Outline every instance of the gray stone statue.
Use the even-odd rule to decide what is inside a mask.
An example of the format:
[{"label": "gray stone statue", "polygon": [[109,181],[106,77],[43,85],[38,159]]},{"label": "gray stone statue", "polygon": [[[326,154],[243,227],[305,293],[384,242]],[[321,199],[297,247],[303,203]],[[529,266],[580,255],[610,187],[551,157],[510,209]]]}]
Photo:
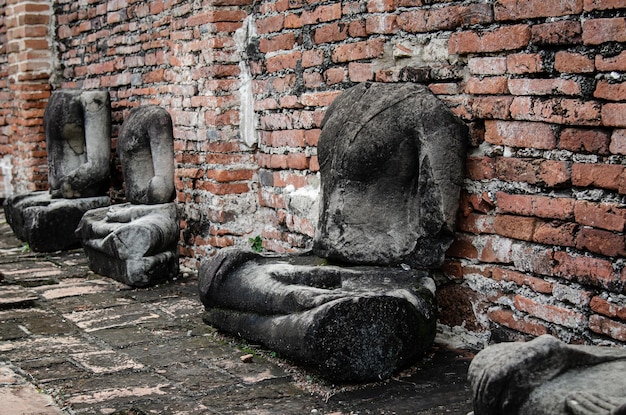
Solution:
[{"label": "gray stone statue", "polygon": [[5,202],[4,208],[8,223],[19,238],[29,243],[30,248],[36,251],[53,251],[68,248],[78,244],[79,240],[74,236],[74,231],[83,214],[88,210],[110,205],[108,194],[110,167],[111,128],[110,99],[107,90],[57,90],[50,95],[44,114],[44,128],[48,160],[48,170],[49,192],[34,192],[9,196]]},{"label": "gray stone statue", "polygon": [[125,182],[127,203],[90,211],[84,215],[76,232],[82,242],[92,270],[130,285],[139,287],[151,285],[176,277],[178,270],[177,246],[179,235],[179,221],[175,203],[174,174],[175,167],[172,122],[166,110],[157,106],[142,106],[132,110],[122,126],[118,140],[118,150]]},{"label": "gray stone statue", "polygon": [[474,408],[474,415],[494,415],[498,414],[523,415],[587,415],[606,414],[621,415],[626,414],[626,382],[624,375],[626,368],[626,349],[618,348],[566,344],[549,335],[543,335],[529,342],[503,343],[490,346],[478,353],[471,363],[468,376],[473,390]]},{"label": "gray stone statue", "polygon": [[200,297],[206,309],[205,321],[217,328],[263,344],[335,381],[364,381],[382,379],[411,364],[432,345],[436,326],[434,284],[430,272],[442,264],[444,252],[451,242],[463,173],[464,146],[466,127],[424,86],[413,84],[383,84],[367,83],[351,88],[339,96],[327,111],[318,145],[321,179],[321,209],[312,252],[293,256],[263,255],[238,249],[224,249],[202,264],[199,274]]}]

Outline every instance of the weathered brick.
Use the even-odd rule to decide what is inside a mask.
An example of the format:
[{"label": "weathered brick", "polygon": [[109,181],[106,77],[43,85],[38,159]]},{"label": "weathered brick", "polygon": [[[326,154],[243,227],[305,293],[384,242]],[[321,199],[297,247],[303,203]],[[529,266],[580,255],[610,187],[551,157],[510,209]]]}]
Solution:
[{"label": "weathered brick", "polygon": [[585,44],[598,45],[607,42],[626,42],[626,18],[622,17],[616,17],[614,18],[610,18],[588,19],[583,22],[583,28],[582,39]]},{"label": "weathered brick", "polygon": [[525,79],[517,78],[508,80],[508,89],[512,95],[580,95],[581,91],[580,87],[576,81],[569,79]]},{"label": "weathered brick", "polygon": [[561,185],[570,180],[567,162],[563,162],[548,160],[541,160],[519,159],[504,157],[498,157],[496,160],[496,173],[497,177],[503,180],[511,182],[525,182],[531,184],[538,184],[543,183],[551,187]]},{"label": "weathered brick", "polygon": [[478,75],[504,75],[507,71],[507,61],[506,57],[476,57],[474,58],[470,58],[468,62],[468,66],[470,73]]},{"label": "weathered brick", "polygon": [[582,54],[564,51],[558,51],[555,56],[554,66],[555,70],[565,73],[589,73],[595,71],[595,61]]},{"label": "weathered brick", "polygon": [[613,56],[605,57],[601,55],[596,55],[594,62],[596,68],[600,71],[626,71],[626,51],[623,51],[617,55]]},{"label": "weathered brick", "polygon": [[466,216],[460,215],[457,221],[457,225],[458,229],[464,232],[472,233],[476,234],[489,233],[494,233],[494,216],[476,213],[471,212]]},{"label": "weathered brick", "polygon": [[626,321],[626,305],[620,304],[610,301],[598,296],[594,296],[590,302],[590,307],[593,312],[612,318],[617,318]]},{"label": "weathered brick", "polygon": [[584,0],[584,11],[602,10],[613,9],[626,8],[626,0]]},{"label": "weathered brick", "polygon": [[493,224],[494,232],[500,235],[515,239],[529,241],[533,240],[533,236],[536,229],[543,222],[537,218],[509,215],[502,215],[500,214],[495,217]]},{"label": "weathered brick", "polygon": [[470,157],[472,156],[466,158],[466,170],[468,178],[475,180],[480,180],[491,179],[495,178],[495,166],[494,159],[490,157]]},{"label": "weathered brick", "polygon": [[501,27],[485,33],[480,33],[472,31],[465,31],[453,33],[449,40],[449,52],[453,54],[481,53],[520,49],[528,45],[531,36],[529,25],[518,25]]},{"label": "weathered brick", "polygon": [[339,45],[334,48],[332,52],[332,60],[337,63],[346,62],[379,57],[383,54],[385,40],[380,38]]},{"label": "weathered brick", "polygon": [[597,84],[594,93],[594,97],[608,100],[613,101],[626,101],[626,82],[616,83],[610,83],[605,80],[600,80]]},{"label": "weathered brick", "polygon": [[571,328],[578,329],[587,326],[587,318],[582,314],[573,310],[553,305],[543,303],[539,301],[524,297],[520,295],[516,295],[514,298],[514,303],[516,308],[540,319]]},{"label": "weathered brick", "polygon": [[621,341],[626,341],[626,324],[612,320],[602,316],[598,315],[591,315],[589,319],[589,327],[591,331],[601,334],[606,335],[614,339]]},{"label": "weathered brick", "polygon": [[549,333],[545,325],[533,319],[525,317],[518,317],[511,310],[497,309],[493,309],[488,312],[489,319],[494,322],[514,330],[534,336],[540,336]]},{"label": "weathered brick", "polygon": [[485,136],[484,138],[486,142],[498,145],[505,145],[513,147],[529,147],[543,149],[554,149],[556,146],[556,138],[553,130],[550,125],[542,123],[510,121],[493,121],[487,120],[485,123]]},{"label": "weathered brick", "polygon": [[576,152],[586,152],[596,154],[605,155],[609,153],[609,144],[611,141],[611,137],[606,131],[593,129],[594,130],[587,129],[567,128],[562,130],[559,139],[558,148]]},{"label": "weathered brick", "polygon": [[571,255],[563,251],[559,251],[554,253],[553,257],[554,263],[553,269],[554,275],[583,284],[598,286],[610,289],[617,289],[621,290],[622,283],[614,272],[611,261],[591,257],[575,255]]},{"label": "weathered brick", "polygon": [[574,206],[575,221],[581,224],[611,231],[623,232],[626,224],[626,209],[617,204],[601,203],[596,203],[585,201],[578,201]]},{"label": "weathered brick", "polygon": [[566,246],[572,247],[576,246],[576,238],[578,230],[578,225],[570,222],[564,222],[553,221],[551,222],[546,222],[539,225],[534,232],[533,239],[535,242],[547,245]]},{"label": "weathered brick", "polygon": [[606,126],[622,127],[626,127],[626,103],[610,103],[602,106],[601,119],[602,117],[602,124]]},{"label": "weathered brick", "polygon": [[619,190],[620,177],[624,171],[624,166],[611,164],[592,164],[574,163],[572,166],[571,179],[572,177],[572,185],[583,187],[592,187],[590,186],[614,190]]},{"label": "weathered brick", "polygon": [[611,153],[616,154],[626,155],[626,129],[615,129],[612,134],[610,138],[610,142],[609,149]]},{"label": "weathered brick", "polygon": [[575,21],[564,20],[560,21],[533,25],[531,28],[531,41],[533,44],[544,45],[569,45],[581,43],[581,33],[582,31],[580,22]]},{"label": "weathered brick", "polygon": [[493,77],[475,78],[473,77],[469,79],[468,78],[465,89],[467,93],[472,94],[503,94],[507,92],[507,77]]},{"label": "weathered brick", "polygon": [[450,30],[455,28],[487,23],[491,22],[493,17],[489,5],[476,3],[468,5],[453,5],[445,7],[414,10],[401,13],[397,19],[398,26],[403,30],[409,32],[425,32],[441,30]]},{"label": "weathered brick", "polygon": [[494,15],[497,20],[520,20],[541,17],[553,17],[581,13],[583,9],[583,0],[563,0],[558,2],[541,0],[528,0],[524,1],[510,0],[497,0],[494,5]]},{"label": "weathered brick", "polygon": [[626,256],[626,240],[624,235],[597,229],[587,228],[582,228],[578,234],[576,240],[576,249],[585,250],[599,254],[612,257],[617,256]]},{"label": "weathered brick", "polygon": [[497,281],[509,281],[521,286],[526,286],[532,289],[533,291],[546,294],[552,293],[553,288],[553,284],[540,278],[519,272],[507,269],[496,267],[494,267],[492,271],[492,278]]},{"label": "weathered brick", "polygon": [[535,216],[548,219],[560,219],[562,220],[573,219],[575,202],[573,199],[532,195],[520,195],[510,194],[503,192],[497,192],[496,197],[497,205],[500,212],[529,216]]},{"label": "weathered brick", "polygon": [[[512,102],[510,108],[512,119],[535,121],[541,121],[569,125],[586,125],[595,126],[601,124],[601,119],[600,104],[596,102],[576,99],[558,98],[543,99],[531,97],[515,97]],[[602,107],[602,122],[607,125],[604,121],[604,108],[606,105]]]},{"label": "weathered brick", "polygon": [[543,60],[540,54],[526,53],[510,54],[506,58],[507,72],[514,74],[526,74],[542,72],[543,70]]}]

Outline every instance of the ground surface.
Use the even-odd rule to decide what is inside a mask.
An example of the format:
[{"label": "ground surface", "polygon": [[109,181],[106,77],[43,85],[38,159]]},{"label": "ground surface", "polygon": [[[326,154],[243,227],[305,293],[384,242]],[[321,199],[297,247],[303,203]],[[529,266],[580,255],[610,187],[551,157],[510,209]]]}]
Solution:
[{"label": "ground surface", "polygon": [[[81,250],[41,254],[24,251],[23,246],[15,237],[0,214],[0,403],[0,415],[97,414],[137,415],[142,414],[299,414],[467,414],[471,409],[471,399],[466,376],[471,354],[437,346],[417,365],[387,381],[363,385],[337,385],[319,380],[316,376],[275,357],[271,352],[219,333],[202,321],[203,309],[196,292],[196,276],[192,271],[172,282],[148,289],[131,289],[106,277],[92,273]],[[246,364],[240,358],[248,353],[255,356]]]}]

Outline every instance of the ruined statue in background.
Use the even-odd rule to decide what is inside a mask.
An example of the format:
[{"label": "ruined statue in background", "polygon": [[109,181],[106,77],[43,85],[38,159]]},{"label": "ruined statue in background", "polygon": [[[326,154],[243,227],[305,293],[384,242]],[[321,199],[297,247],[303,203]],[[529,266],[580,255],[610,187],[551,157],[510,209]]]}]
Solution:
[{"label": "ruined statue in background", "polygon": [[117,146],[124,177],[127,203],[93,210],[85,214],[76,231],[82,242],[92,270],[132,286],[148,286],[173,278],[178,274],[178,259],[177,246],[179,235],[179,222],[175,202],[174,174],[175,168],[172,121],[167,111],[161,107],[149,105],[133,109],[121,128]]},{"label": "ruined statue in background", "polygon": [[567,415],[597,415],[601,414],[622,415],[626,414],[626,381],[623,376],[626,371],[626,350],[618,348],[566,344],[549,335],[544,335],[528,342],[501,343],[490,346],[478,353],[471,363],[468,376],[473,390],[474,415]]},{"label": "ruined statue in background", "polygon": [[339,96],[327,111],[318,146],[321,180],[321,207],[312,253],[290,256],[264,255],[240,249],[224,249],[202,264],[199,275],[200,298],[206,308],[205,321],[220,329],[263,344],[335,381],[362,381],[383,379],[411,364],[433,344],[436,323],[435,285],[430,273],[441,266],[446,248],[451,244],[463,172],[464,147],[466,128],[426,87],[414,84],[383,84],[367,83],[351,88]]},{"label": "ruined statue in background", "polygon": [[109,186],[111,134],[111,115],[109,92],[100,90],[57,90],[50,95],[44,114],[44,125],[48,162],[48,173],[49,191],[33,192],[8,197],[4,205],[6,218],[18,238],[28,243],[30,248],[36,251],[52,251],[65,249],[80,243],[73,233],[83,214],[88,210],[109,205],[111,200],[107,195]]}]

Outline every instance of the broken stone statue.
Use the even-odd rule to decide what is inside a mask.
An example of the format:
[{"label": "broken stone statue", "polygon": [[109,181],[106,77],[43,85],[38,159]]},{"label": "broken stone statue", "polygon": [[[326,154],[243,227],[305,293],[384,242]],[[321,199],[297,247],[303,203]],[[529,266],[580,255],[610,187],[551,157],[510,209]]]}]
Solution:
[{"label": "broken stone statue", "polygon": [[235,248],[222,250],[202,264],[199,274],[200,297],[205,307],[205,321],[217,328],[262,344],[334,381],[365,381],[383,379],[410,365],[432,346],[436,326],[435,287],[431,273],[442,264],[447,247],[451,243],[463,174],[464,144],[467,129],[426,87],[415,84],[387,84],[365,83],[343,92],[327,110],[318,146],[321,180],[321,207],[312,252],[289,256],[262,254]]},{"label": "broken stone statue", "polygon": [[110,199],[107,195],[109,186],[111,134],[111,114],[109,92],[102,90],[58,90],[51,93],[44,114],[44,128],[47,150],[49,191],[40,191],[9,196],[5,201],[4,208],[7,221],[18,238],[28,243],[30,248],[35,251],[45,252],[66,249],[79,244],[74,232],[83,214],[88,210],[110,205]]},{"label": "broken stone statue", "polygon": [[473,393],[474,415],[566,415],[590,415],[603,414],[622,415],[626,414],[626,381],[623,376],[626,371],[626,350],[622,348],[566,344],[549,335],[544,335],[528,342],[501,343],[490,346],[478,353],[471,363],[468,375]]},{"label": "broken stone statue", "polygon": [[174,175],[175,167],[172,122],[168,112],[161,107],[149,105],[133,109],[121,127],[117,147],[125,183],[126,203],[89,211],[83,217],[76,231],[88,256],[90,270],[111,277],[130,286],[142,287],[156,284],[175,277],[178,272],[178,259],[177,246],[179,234],[179,222],[175,202]]}]

